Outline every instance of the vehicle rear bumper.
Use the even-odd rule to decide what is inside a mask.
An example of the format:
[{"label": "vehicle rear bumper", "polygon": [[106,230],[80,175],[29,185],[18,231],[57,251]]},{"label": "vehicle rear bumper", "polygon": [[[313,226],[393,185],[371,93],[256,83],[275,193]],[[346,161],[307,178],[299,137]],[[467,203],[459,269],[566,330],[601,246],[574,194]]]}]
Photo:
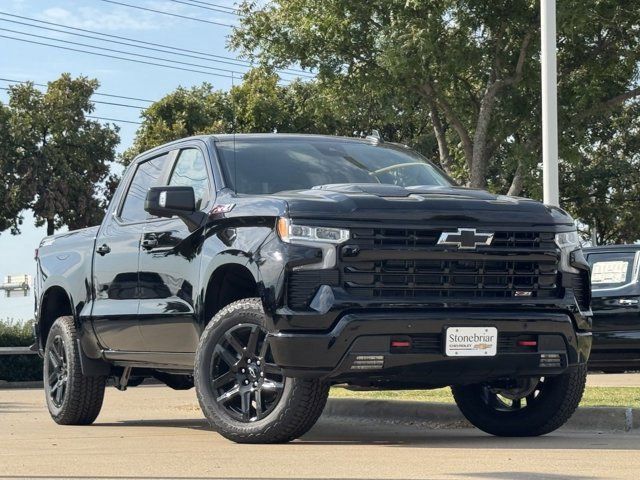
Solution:
[{"label": "vehicle rear bumper", "polygon": [[593,344],[592,353],[589,360],[589,368],[592,370],[640,370],[640,330],[625,330],[623,331],[609,331],[593,332]]},{"label": "vehicle rear bumper", "polygon": [[[560,374],[570,366],[585,363],[588,359],[591,346],[591,332],[576,331],[571,316],[566,313],[516,311],[456,310],[441,309],[421,312],[403,310],[372,312],[354,312],[344,315],[331,331],[320,333],[294,332],[279,332],[269,336],[275,362],[291,377],[322,377],[336,382],[348,380],[354,383],[388,383],[399,382],[405,385],[435,386],[468,383],[504,377]],[[453,326],[473,326],[496,327],[498,331],[498,350],[496,356],[455,358],[444,356],[444,330]],[[391,339],[409,339],[412,347],[400,349],[391,347]],[[519,339],[536,339],[537,347],[520,347],[517,343]],[[543,355],[556,360],[542,361]]]}]

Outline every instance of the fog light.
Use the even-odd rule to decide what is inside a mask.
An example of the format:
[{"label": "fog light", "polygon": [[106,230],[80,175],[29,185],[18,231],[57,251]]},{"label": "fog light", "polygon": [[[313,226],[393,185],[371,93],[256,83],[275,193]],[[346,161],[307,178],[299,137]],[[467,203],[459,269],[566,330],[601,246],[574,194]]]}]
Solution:
[{"label": "fog light", "polygon": [[561,357],[560,354],[554,353],[547,354],[540,354],[540,362],[539,366],[546,368],[560,368],[562,365]]},{"label": "fog light", "polygon": [[384,364],[384,356],[380,355],[357,355],[351,366],[351,370],[370,370],[383,368]]}]

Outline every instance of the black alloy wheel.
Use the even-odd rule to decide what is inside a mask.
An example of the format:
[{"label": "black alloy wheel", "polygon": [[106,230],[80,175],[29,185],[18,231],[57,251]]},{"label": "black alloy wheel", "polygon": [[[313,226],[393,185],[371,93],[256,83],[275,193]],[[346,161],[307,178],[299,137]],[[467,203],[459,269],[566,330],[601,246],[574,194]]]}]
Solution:
[{"label": "black alloy wheel", "polygon": [[515,384],[508,387],[497,387],[486,384],[482,384],[482,393],[481,397],[486,406],[497,411],[504,412],[512,412],[522,410],[527,408],[531,408],[543,393],[545,384],[545,376],[539,378],[521,379]]},{"label": "black alloy wheel", "polygon": [[501,436],[536,436],[550,433],[566,423],[578,406],[584,392],[587,371],[586,364],[571,366],[562,374],[548,376],[503,380],[492,383],[482,383],[467,385],[452,386],[452,392],[456,403],[465,417],[475,426],[488,433]]},{"label": "black alloy wheel", "polygon": [[207,325],[200,339],[194,366],[194,382],[199,403],[205,416],[215,430],[228,439],[241,443],[277,443],[288,442],[305,434],[315,423],[321,414],[328,396],[329,384],[321,380],[285,376],[285,372],[276,363],[269,340],[267,320],[260,298],[248,298],[236,301],[221,309]]},{"label": "black alloy wheel", "polygon": [[56,423],[64,425],[87,425],[93,423],[99,414],[102,406],[107,376],[88,376],[83,374],[80,360],[81,352],[74,318],[70,316],[64,316],[57,318],[50,329],[44,347],[43,372],[43,379],[46,403],[51,416]]},{"label": "black alloy wheel", "polygon": [[271,413],[280,400],[284,388],[285,378],[280,368],[273,363],[265,329],[256,324],[242,323],[228,330],[218,341],[211,358],[210,376],[217,403],[230,417],[243,422],[254,422],[263,418]]},{"label": "black alloy wheel", "polygon": [[46,365],[45,370],[46,377],[49,387],[47,391],[51,401],[56,407],[60,408],[63,404],[65,398],[69,376],[67,357],[63,339],[60,335],[56,335],[53,339],[52,343],[45,361]]}]

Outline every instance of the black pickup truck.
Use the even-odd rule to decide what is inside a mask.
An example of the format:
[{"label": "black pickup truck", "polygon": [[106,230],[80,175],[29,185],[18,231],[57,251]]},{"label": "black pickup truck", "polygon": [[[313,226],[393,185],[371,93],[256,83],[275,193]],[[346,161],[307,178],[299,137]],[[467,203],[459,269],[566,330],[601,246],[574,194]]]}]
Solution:
[{"label": "black pickup truck", "polygon": [[589,362],[589,369],[602,371],[608,373],[617,373],[640,370],[640,245],[609,245],[588,248],[583,251],[592,269],[593,273],[592,283],[593,305],[593,347]]},{"label": "black pickup truck", "polygon": [[323,410],[331,384],[363,389],[426,389],[450,386],[460,410],[477,427],[495,435],[524,436],[545,434],[563,425],[581,401],[591,343],[589,268],[582,253],[573,220],[563,210],[533,201],[457,187],[443,172],[410,149],[374,138],[356,139],[306,135],[207,135],[176,141],[139,155],[127,170],[100,226],[44,238],[38,250],[36,337],[44,360],[45,395],[52,418],[60,424],[90,424],[98,417],[107,380],[122,390],[152,376],[177,389],[195,387],[204,414],[219,433],[237,442],[282,442],[297,438],[312,427]]}]

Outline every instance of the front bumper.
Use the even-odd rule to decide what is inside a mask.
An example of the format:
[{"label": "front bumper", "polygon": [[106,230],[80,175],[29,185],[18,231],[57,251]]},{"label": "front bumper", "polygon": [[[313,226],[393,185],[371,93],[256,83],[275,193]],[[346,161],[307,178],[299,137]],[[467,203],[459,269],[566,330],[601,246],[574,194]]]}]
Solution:
[{"label": "front bumper", "polygon": [[[434,387],[470,383],[507,377],[561,374],[570,366],[585,363],[588,359],[591,346],[591,333],[576,331],[572,317],[565,312],[533,311],[506,311],[440,309],[427,311],[394,310],[374,311],[353,311],[342,316],[333,329],[324,333],[298,332],[281,332],[270,335],[270,343],[275,362],[290,376],[308,378],[324,378],[335,383],[345,381],[361,385]],[[443,342],[445,328],[454,326],[473,326],[496,327],[498,331],[498,351],[495,357],[477,357],[455,358],[445,356]],[[402,350],[391,347],[391,340],[396,338],[409,339],[412,348]],[[537,346],[520,347],[517,343],[519,338],[536,339]],[[543,356],[554,361],[542,361]]]}]

